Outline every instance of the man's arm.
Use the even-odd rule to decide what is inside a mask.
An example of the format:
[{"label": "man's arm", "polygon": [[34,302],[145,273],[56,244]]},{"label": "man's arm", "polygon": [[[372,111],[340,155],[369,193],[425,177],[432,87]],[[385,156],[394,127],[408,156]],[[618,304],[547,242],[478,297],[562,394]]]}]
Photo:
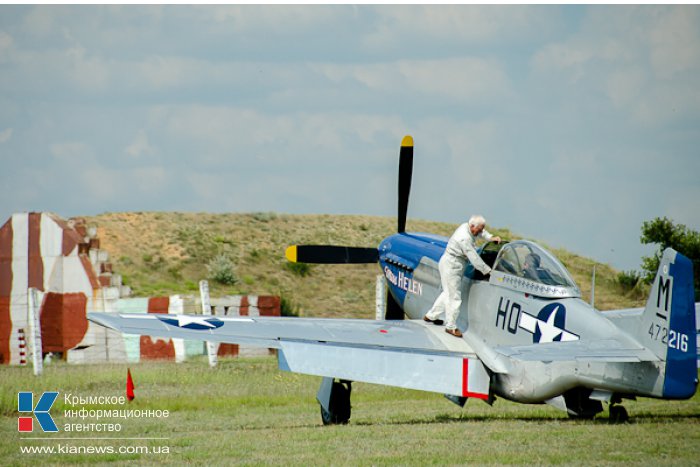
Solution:
[{"label": "man's arm", "polygon": [[491,268],[484,262],[473,247],[470,246],[466,248],[466,255],[468,259],[475,268],[485,275],[489,274],[491,272]]},{"label": "man's arm", "polygon": [[493,235],[485,229],[481,232],[480,236],[486,240],[487,241],[493,241],[497,243],[501,243],[501,239],[500,236],[495,236]]}]

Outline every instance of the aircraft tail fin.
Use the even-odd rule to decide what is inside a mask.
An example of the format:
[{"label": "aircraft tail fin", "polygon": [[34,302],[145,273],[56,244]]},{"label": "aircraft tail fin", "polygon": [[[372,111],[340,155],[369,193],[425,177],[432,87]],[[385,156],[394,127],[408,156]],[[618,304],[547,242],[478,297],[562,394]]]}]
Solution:
[{"label": "aircraft tail fin", "polygon": [[697,361],[696,320],[692,262],[686,257],[670,248],[664,251],[638,330],[638,335],[642,337],[643,343],[662,360],[666,362],[663,389],[663,397],[683,399],[690,397],[695,393],[697,382]]}]

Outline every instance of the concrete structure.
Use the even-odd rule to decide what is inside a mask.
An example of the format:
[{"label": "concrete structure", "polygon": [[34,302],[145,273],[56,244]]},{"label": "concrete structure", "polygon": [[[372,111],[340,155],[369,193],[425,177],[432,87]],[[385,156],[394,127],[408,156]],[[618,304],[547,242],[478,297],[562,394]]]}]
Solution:
[{"label": "concrete structure", "polygon": [[116,300],[129,294],[128,288],[122,287],[120,276],[112,274],[107,253],[99,249],[99,241],[94,234],[90,236],[84,221],[80,219],[66,221],[52,213],[23,213],[13,215],[0,229],[0,362],[10,364],[20,364],[19,329],[28,329],[28,288],[34,288],[40,291],[41,314],[41,329],[44,353],[51,352],[70,353],[71,349],[82,348],[106,337],[103,328],[88,323],[85,319],[86,309],[107,311],[107,302]]},{"label": "concrete structure", "polygon": [[[28,315],[28,289],[33,288],[38,291],[38,295],[42,348],[42,355],[50,352],[60,354],[70,363],[138,361],[142,359],[170,359],[180,361],[191,355],[204,354],[202,342],[166,341],[136,336],[125,336],[87,321],[87,311],[150,313],[202,313],[198,298],[174,296],[170,297],[128,298],[130,289],[122,285],[121,277],[113,272],[108,253],[100,248],[95,228],[89,228],[82,219],[64,220],[52,213],[24,213],[13,215],[0,229],[0,364],[23,364],[27,362],[26,333],[29,328]],[[232,296],[211,299],[213,314],[224,316],[251,315],[280,316],[280,298],[272,296]],[[224,344],[219,347],[218,355],[236,355],[267,354],[269,350]]]}]

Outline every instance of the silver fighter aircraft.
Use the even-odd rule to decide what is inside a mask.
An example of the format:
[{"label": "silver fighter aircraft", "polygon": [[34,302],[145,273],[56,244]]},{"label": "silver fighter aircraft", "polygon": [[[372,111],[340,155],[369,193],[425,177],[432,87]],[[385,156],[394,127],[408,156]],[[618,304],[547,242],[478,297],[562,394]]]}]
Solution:
[{"label": "silver fighter aircraft", "polygon": [[582,300],[580,290],[558,258],[535,243],[522,240],[482,246],[479,254],[494,270],[488,277],[468,266],[462,281],[463,301],[458,327],[464,332],[461,339],[445,333],[443,328],[421,320],[440,292],[438,262],[446,246],[447,238],[429,234],[404,232],[412,172],[413,140],[409,135],[402,142],[399,169],[398,232],[382,241],[378,248],[306,245],[288,247],[286,254],[290,261],[317,263],[379,263],[388,289],[385,320],[237,317],[195,315],[88,313],[89,320],[124,333],[254,345],[277,349],[279,369],[324,377],[317,395],[324,424],[348,423],[351,413],[350,397],[353,380],[440,393],[462,407],[469,397],[492,403],[499,397],[522,403],[547,403],[577,418],[593,418],[607,402],[611,421],[625,421],[629,416],[620,401],[640,396],[664,399],[687,399],[695,394],[697,383],[697,347],[692,262],[671,248],[665,251],[645,308],[600,312]]}]

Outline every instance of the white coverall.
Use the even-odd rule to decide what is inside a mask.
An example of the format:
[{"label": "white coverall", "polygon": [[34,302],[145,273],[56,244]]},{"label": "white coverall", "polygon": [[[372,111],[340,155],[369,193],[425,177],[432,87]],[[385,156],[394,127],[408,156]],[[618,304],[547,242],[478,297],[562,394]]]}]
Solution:
[{"label": "white coverall", "polygon": [[444,313],[446,314],[445,325],[447,329],[456,329],[456,321],[459,314],[462,301],[462,292],[461,285],[467,261],[471,262],[474,267],[485,275],[491,273],[491,268],[485,264],[476,251],[475,244],[477,238],[483,238],[488,241],[493,237],[488,231],[484,230],[477,236],[472,235],[467,222],[458,227],[449,240],[446,249],[439,262],[439,270],[441,279],[442,291],[431,308],[425,316],[433,321]]}]

